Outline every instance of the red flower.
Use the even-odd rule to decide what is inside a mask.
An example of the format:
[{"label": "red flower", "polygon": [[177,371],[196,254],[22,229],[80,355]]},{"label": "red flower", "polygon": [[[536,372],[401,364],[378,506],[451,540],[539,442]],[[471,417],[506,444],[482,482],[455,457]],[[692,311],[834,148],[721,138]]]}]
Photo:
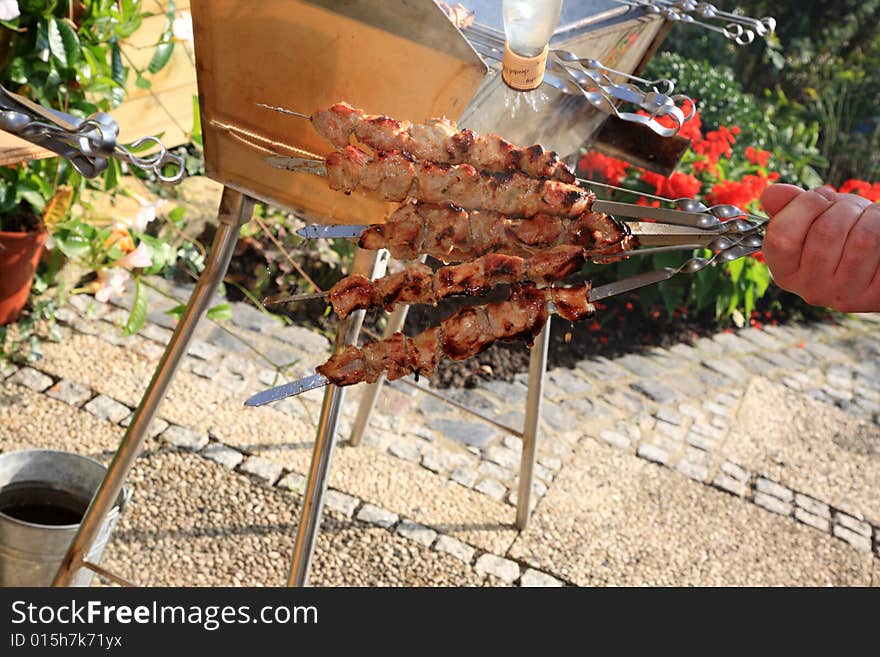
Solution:
[{"label": "red flower", "polygon": [[866,181],[853,179],[845,182],[840,188],[840,193],[853,193],[864,197],[873,202],[880,202],[880,183],[876,183],[872,184]]},{"label": "red flower", "polygon": [[659,200],[649,201],[646,197],[642,196],[636,201],[636,205],[647,207],[652,207],[659,208],[661,204]]},{"label": "red flower", "polygon": [[740,181],[722,181],[713,186],[709,199],[713,204],[729,204],[744,209],[753,201],[757,200],[773,179],[769,176],[761,175],[747,175]]},{"label": "red flower", "polygon": [[618,186],[625,175],[630,164],[626,162],[594,151],[590,151],[581,158],[578,164],[580,170],[583,171],[586,177],[599,177],[609,184]]},{"label": "red flower", "polygon": [[745,153],[746,158],[753,164],[757,165],[765,169],[772,154],[768,151],[762,150],[758,150],[750,146],[746,148]]},{"label": "red flower", "polygon": [[655,173],[646,171],[641,175],[641,180],[655,187],[657,195],[672,199],[683,198],[691,198],[696,196],[700,191],[702,183],[695,176],[681,172],[675,172],[668,178]]}]

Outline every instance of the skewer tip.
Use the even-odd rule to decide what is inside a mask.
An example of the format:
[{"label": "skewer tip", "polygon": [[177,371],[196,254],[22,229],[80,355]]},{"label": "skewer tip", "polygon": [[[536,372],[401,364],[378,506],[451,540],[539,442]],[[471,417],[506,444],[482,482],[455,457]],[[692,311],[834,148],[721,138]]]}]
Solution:
[{"label": "skewer tip", "polygon": [[290,115],[309,120],[311,120],[311,116],[298,112],[284,108],[276,106],[274,106],[259,102],[257,102],[256,105],[263,108],[271,110],[277,112]]}]

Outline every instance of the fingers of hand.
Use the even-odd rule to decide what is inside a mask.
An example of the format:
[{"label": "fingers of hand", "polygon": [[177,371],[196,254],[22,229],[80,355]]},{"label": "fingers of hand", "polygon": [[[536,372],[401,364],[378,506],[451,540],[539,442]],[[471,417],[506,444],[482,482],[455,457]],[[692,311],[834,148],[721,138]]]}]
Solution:
[{"label": "fingers of hand", "polygon": [[774,215],[768,225],[763,243],[764,256],[776,280],[783,287],[787,287],[785,280],[796,275],[800,268],[800,258],[811,226],[815,220],[833,205],[837,198],[837,194],[826,188],[803,192],[796,196]]},{"label": "fingers of hand", "polygon": [[873,310],[880,307],[880,204],[871,204],[864,208],[855,224],[850,230],[834,274],[834,282],[836,297],[833,304],[838,310],[853,312]]}]

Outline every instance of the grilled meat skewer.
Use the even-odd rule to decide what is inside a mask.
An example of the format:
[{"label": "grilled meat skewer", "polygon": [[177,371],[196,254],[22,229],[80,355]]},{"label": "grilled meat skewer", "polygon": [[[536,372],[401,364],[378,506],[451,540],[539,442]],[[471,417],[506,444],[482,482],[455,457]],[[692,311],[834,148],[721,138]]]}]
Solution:
[{"label": "grilled meat skewer", "polygon": [[355,310],[380,306],[391,312],[397,304],[435,304],[442,299],[457,294],[481,295],[497,285],[529,282],[544,285],[566,278],[586,262],[586,255],[580,246],[563,245],[542,251],[529,258],[492,253],[462,264],[442,267],[435,271],[423,264],[411,264],[402,271],[372,281],[361,275],[349,275],[330,288],[329,297],[335,313],[343,320]]},{"label": "grilled meat skewer", "polygon": [[450,203],[469,210],[479,209],[529,217],[542,213],[568,217],[575,217],[589,211],[594,195],[586,189],[556,180],[533,179],[519,172],[497,173],[482,173],[470,164],[451,165],[427,161],[418,161],[402,151],[379,151],[372,158],[352,145],[327,156],[325,160],[326,171],[331,189],[350,193],[359,188],[377,192],[380,197],[389,201],[402,201],[411,197],[424,202],[441,204]]},{"label": "grilled meat skewer", "polygon": [[365,381],[371,383],[384,373],[390,381],[411,374],[430,376],[434,373],[439,358],[446,356],[454,360],[464,360],[482,351],[496,340],[509,341],[523,340],[531,344],[546,323],[548,315],[548,304],[552,302],[560,315],[571,321],[578,321],[592,314],[594,308],[588,301],[589,285],[573,288],[537,288],[533,286],[517,286],[507,301],[462,309],[439,324],[411,338],[397,332],[388,339],[368,343],[360,348],[351,345],[333,356],[324,364],[316,368],[317,372],[339,386],[351,385]]},{"label": "grilled meat skewer", "polygon": [[414,260],[421,254],[426,254],[445,262],[463,262],[492,252],[527,257],[547,248],[564,244],[577,245],[596,254],[608,254],[633,247],[633,240],[628,234],[628,229],[605,214],[588,212],[571,219],[541,213],[525,220],[512,219],[495,212],[467,211],[450,204],[406,203],[396,210],[385,224],[377,224],[367,229],[359,238],[359,247],[370,250],[387,248],[393,257],[400,260]]},{"label": "grilled meat skewer", "polygon": [[479,170],[502,172],[520,171],[530,177],[554,179],[568,183],[575,182],[575,175],[559,158],[557,154],[538,145],[525,148],[516,146],[496,135],[481,135],[467,129],[459,130],[454,122],[444,119],[431,119],[423,124],[414,124],[382,115],[369,115],[343,101],[312,115],[311,121],[316,131],[338,148],[344,148],[350,144],[350,136],[354,135],[359,142],[379,151],[403,151],[418,159],[448,164],[469,163]]}]

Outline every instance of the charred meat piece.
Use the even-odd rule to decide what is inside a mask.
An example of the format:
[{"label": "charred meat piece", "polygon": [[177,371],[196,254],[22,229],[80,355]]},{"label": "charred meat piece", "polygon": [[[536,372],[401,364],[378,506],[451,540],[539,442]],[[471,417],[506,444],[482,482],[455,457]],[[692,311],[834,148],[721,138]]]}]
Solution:
[{"label": "charred meat piece", "polygon": [[338,103],[314,114],[311,119],[316,131],[338,148],[349,146],[352,135],[361,143],[375,150],[407,152],[416,158],[446,164],[468,163],[480,170],[500,173],[519,171],[531,177],[554,179],[569,183],[575,182],[575,175],[559,158],[555,152],[547,151],[539,145],[524,148],[516,146],[496,135],[479,135],[470,130],[459,130],[453,121],[446,119],[431,119],[423,124],[413,124],[382,115],[370,115],[345,103]]},{"label": "charred meat piece", "polygon": [[456,165],[414,160],[403,151],[378,151],[373,158],[352,146],[348,146],[342,150],[333,152],[324,160],[331,189],[349,193],[359,188],[377,192],[380,197],[389,201],[402,201],[410,197],[426,202],[438,204],[451,203],[466,209],[481,209],[526,217],[542,213],[567,217],[576,217],[588,211],[594,197],[589,191],[575,185],[555,180],[536,179],[519,172],[497,173],[484,173],[467,163]]},{"label": "charred meat piece", "polygon": [[524,340],[530,344],[546,324],[549,302],[555,303],[558,312],[571,321],[582,319],[594,311],[588,300],[589,285],[569,289],[522,286],[516,287],[508,300],[479,307],[462,309],[443,321],[440,326],[429,329],[412,338],[397,333],[389,339],[365,344],[361,349],[349,347],[332,357],[316,370],[337,385],[349,385],[363,381],[373,382],[384,371],[391,380],[412,373],[427,376],[433,375],[438,357],[443,356],[456,360],[463,360],[478,353],[497,340]]},{"label": "charred meat piece", "polygon": [[335,313],[343,319],[355,310],[381,306],[390,312],[398,304],[435,304],[441,299],[454,295],[480,295],[498,285],[507,284],[539,283],[544,285],[561,280],[574,272],[586,262],[584,251],[580,247],[563,245],[538,253],[529,259],[501,254],[488,254],[469,262],[441,267],[436,272],[424,264],[413,264],[399,272],[371,281],[359,274],[344,278],[331,288],[329,297]]},{"label": "charred meat piece", "polygon": [[604,214],[588,212],[572,219],[543,214],[539,214],[529,219],[512,218],[496,212],[474,211],[468,212],[456,206],[421,203],[407,203],[402,205],[391,215],[386,223],[369,227],[362,235],[359,242],[360,248],[371,249],[387,248],[395,258],[402,260],[414,259],[422,252],[445,262],[463,262],[492,252],[527,257],[547,248],[564,244],[579,246],[587,250],[590,256],[610,254],[632,247],[627,227]]}]

